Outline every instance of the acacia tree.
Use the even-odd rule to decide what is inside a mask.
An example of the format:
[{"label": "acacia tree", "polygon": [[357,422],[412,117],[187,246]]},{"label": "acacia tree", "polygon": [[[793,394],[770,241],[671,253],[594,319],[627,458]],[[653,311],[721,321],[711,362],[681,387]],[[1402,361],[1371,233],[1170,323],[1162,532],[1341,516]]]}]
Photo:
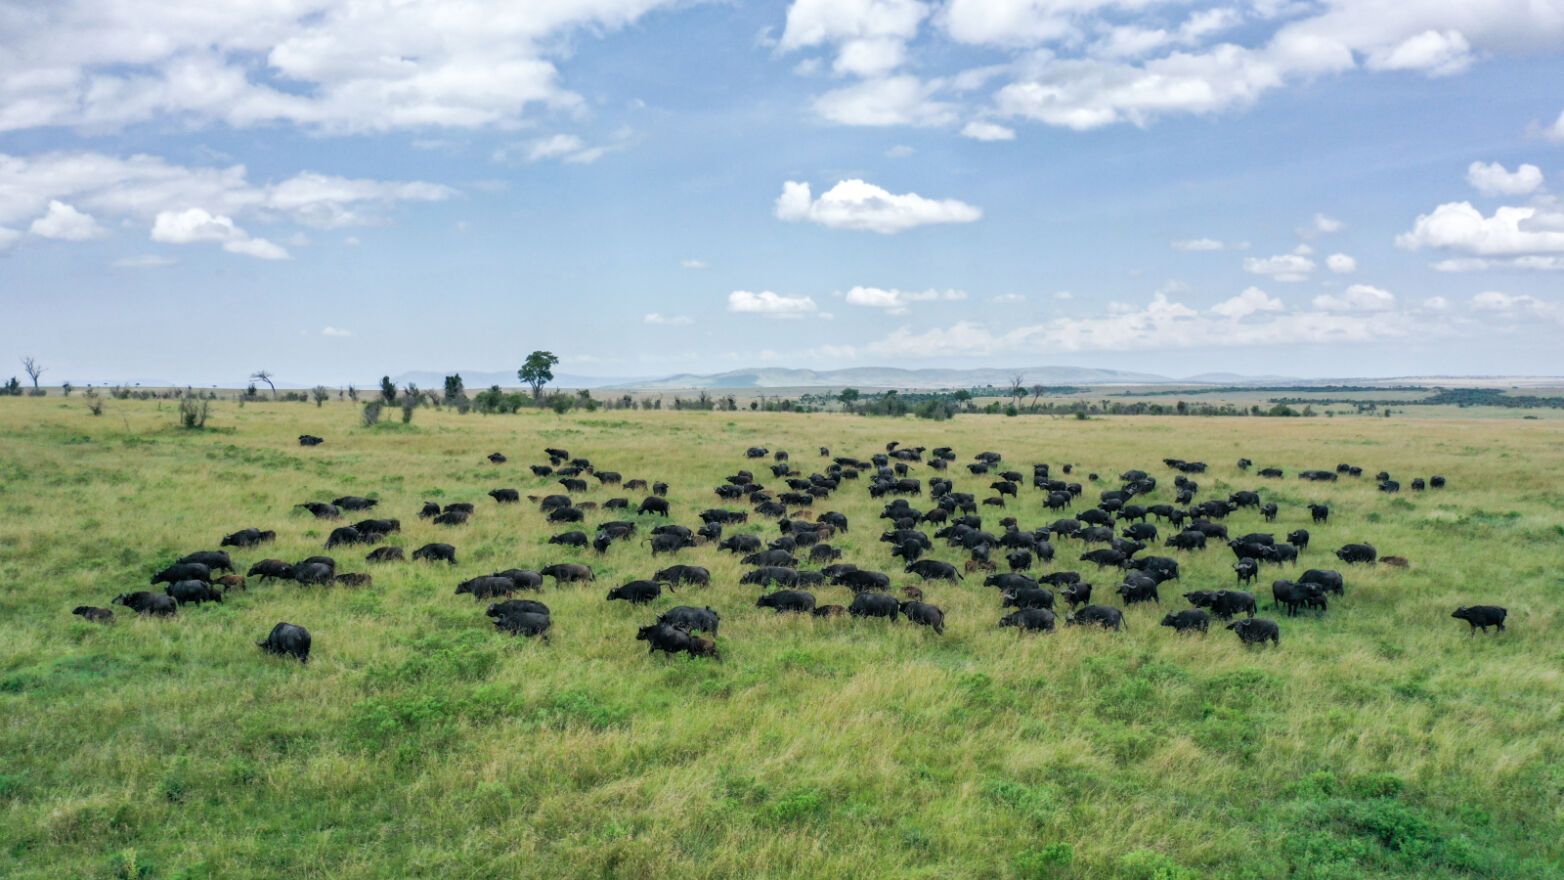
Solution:
[{"label": "acacia tree", "polygon": [[459,373],[444,378],[444,401],[448,404],[454,404],[465,395],[464,383]]},{"label": "acacia tree", "polygon": [[396,386],[391,380],[389,376],[384,376],[381,382],[380,391],[383,403],[388,406],[393,405],[397,402],[398,392]]},{"label": "acacia tree", "polygon": [[1011,377],[1008,396],[1015,399],[1017,408],[1028,393],[1024,378],[1021,374],[1017,374]]},{"label": "acacia tree", "polygon": [[522,368],[517,371],[519,379],[531,387],[535,400],[541,400],[543,386],[554,379],[552,368],[560,359],[550,352],[539,350],[529,354]]},{"label": "acacia tree", "polygon": [[860,391],[856,388],[848,387],[842,389],[837,396],[844,409],[850,412],[861,397]]},{"label": "acacia tree", "polygon": [[270,389],[272,398],[276,400],[276,387],[272,380],[272,372],[263,369],[253,373],[250,378],[257,381],[264,382]]},{"label": "acacia tree", "polygon": [[21,361],[35,391],[38,389],[38,382],[40,374],[45,371],[45,367],[40,364],[31,356],[24,356]]},{"label": "acacia tree", "polygon": [[1046,386],[1039,384],[1031,386],[1032,399],[1033,397],[1032,406],[1033,411],[1037,411],[1040,406],[1040,400],[1047,390]]},{"label": "acacia tree", "polygon": [[331,391],[324,386],[315,386],[312,390],[312,395],[316,403],[318,408],[322,406],[325,401],[329,399]]}]

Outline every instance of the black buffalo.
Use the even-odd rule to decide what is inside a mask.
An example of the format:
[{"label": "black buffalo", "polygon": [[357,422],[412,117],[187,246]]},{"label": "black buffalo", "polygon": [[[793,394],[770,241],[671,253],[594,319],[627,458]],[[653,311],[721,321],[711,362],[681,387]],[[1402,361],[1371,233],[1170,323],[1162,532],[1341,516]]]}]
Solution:
[{"label": "black buffalo", "polygon": [[259,648],[271,654],[291,656],[303,663],[307,663],[311,649],[311,635],[305,628],[282,621],[275,626],[265,640],[256,643]]},{"label": "black buffalo", "polygon": [[1470,626],[1470,633],[1473,634],[1480,629],[1486,633],[1489,626],[1497,627],[1497,632],[1505,632],[1505,622],[1507,615],[1507,609],[1498,606],[1481,605],[1477,606],[1462,606],[1452,613],[1453,618],[1465,620]]},{"label": "black buffalo", "polygon": [[1098,605],[1087,605],[1074,614],[1066,617],[1066,625],[1094,625],[1117,631],[1125,626],[1123,615],[1119,609]]},{"label": "black buffalo", "polygon": [[848,610],[849,614],[855,617],[886,617],[893,621],[897,619],[900,607],[898,601],[892,596],[881,593],[865,591],[857,594],[850,605]]},{"label": "black buffalo", "polygon": [[156,616],[174,616],[177,612],[177,605],[174,599],[166,595],[142,591],[121,594],[114,599],[111,604],[120,604],[133,610],[140,614]]},{"label": "black buffalo", "polygon": [[762,607],[771,608],[778,613],[788,612],[805,613],[813,611],[816,603],[815,596],[809,592],[784,590],[764,595],[757,600],[756,607]]},{"label": "black buffalo", "polygon": [[453,545],[441,543],[431,543],[423,546],[414,551],[412,555],[414,560],[435,561],[444,561],[452,565],[457,564],[456,551]]},{"label": "black buffalo", "polygon": [[690,632],[699,631],[708,633],[714,637],[718,635],[720,615],[711,607],[697,608],[690,606],[677,606],[662,613],[657,619],[657,623],[667,625]]},{"label": "black buffalo", "polygon": [[1167,614],[1159,625],[1172,628],[1177,632],[1181,633],[1196,630],[1202,633],[1207,633],[1211,617],[1205,611],[1198,609],[1193,609]]},{"label": "black buffalo", "polygon": [[1235,632],[1243,644],[1248,645],[1263,644],[1268,641],[1279,646],[1279,627],[1274,621],[1258,618],[1250,618],[1229,623],[1226,628]]}]

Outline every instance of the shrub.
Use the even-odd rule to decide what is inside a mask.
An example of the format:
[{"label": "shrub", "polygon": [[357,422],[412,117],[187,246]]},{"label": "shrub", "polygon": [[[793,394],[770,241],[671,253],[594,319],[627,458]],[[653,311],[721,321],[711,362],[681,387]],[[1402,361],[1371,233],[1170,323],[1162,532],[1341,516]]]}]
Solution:
[{"label": "shrub", "polygon": [[362,413],[362,419],[365,427],[372,427],[378,424],[382,413],[382,403],[379,401],[371,401],[364,406]]},{"label": "shrub", "polygon": [[210,402],[199,398],[188,390],[180,399],[178,412],[180,425],[187,430],[203,429],[209,414]]}]

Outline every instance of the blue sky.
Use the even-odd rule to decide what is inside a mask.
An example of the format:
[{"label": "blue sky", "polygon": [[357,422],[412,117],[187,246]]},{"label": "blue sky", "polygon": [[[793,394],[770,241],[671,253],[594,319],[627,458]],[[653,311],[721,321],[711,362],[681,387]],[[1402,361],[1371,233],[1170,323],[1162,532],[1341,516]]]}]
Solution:
[{"label": "blue sky", "polygon": [[1299,375],[1558,374],[1564,307],[1564,0],[1160,2],[1156,0],[801,0],[773,3],[570,0],[531,3],[274,0],[222,3],[0,2],[0,350],[37,356],[51,381],[137,377],[228,384],[264,367],[286,382],[334,384],[408,370],[512,370],[532,348],[554,349],[570,373],[631,377],[749,367],[1086,365],[1184,375],[1210,371]]}]

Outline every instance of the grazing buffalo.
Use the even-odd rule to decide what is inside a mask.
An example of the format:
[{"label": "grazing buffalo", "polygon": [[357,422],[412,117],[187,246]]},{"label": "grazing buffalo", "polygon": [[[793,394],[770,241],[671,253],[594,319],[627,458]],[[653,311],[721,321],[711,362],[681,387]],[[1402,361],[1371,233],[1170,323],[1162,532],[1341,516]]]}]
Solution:
[{"label": "grazing buffalo", "polygon": [[584,479],[565,477],[555,481],[562,486],[567,492],[583,492],[587,491],[587,484]]},{"label": "grazing buffalo", "polygon": [[309,447],[320,445],[324,442],[324,439],[318,436],[309,434],[303,434],[298,436],[298,441],[300,446]]},{"label": "grazing buffalo", "polygon": [[305,628],[282,621],[274,627],[265,640],[256,643],[259,648],[271,654],[291,656],[303,663],[307,663],[311,649],[311,635]]},{"label": "grazing buffalo", "polygon": [[519,610],[513,612],[503,613],[498,615],[490,614],[496,629],[514,636],[533,637],[541,637],[546,644],[550,641],[546,631],[553,625],[550,614]]},{"label": "grazing buffalo", "polygon": [[198,605],[204,602],[222,602],[222,594],[205,581],[195,580],[181,580],[168,585],[165,590],[166,594],[177,602],[180,606],[191,605]]},{"label": "grazing buffalo", "polygon": [[150,584],[169,583],[185,580],[195,580],[210,582],[211,578],[211,568],[204,563],[176,563],[158,572],[151,577]]},{"label": "grazing buffalo", "polygon": [[637,510],[638,514],[651,514],[665,517],[669,515],[669,503],[665,498],[654,496],[644,498]]},{"label": "grazing buffalo", "polygon": [[670,654],[684,652],[693,657],[706,656],[721,660],[713,641],[695,636],[684,630],[665,624],[654,624],[638,629],[637,640],[649,642],[649,653],[660,651]]},{"label": "grazing buffalo", "polygon": [[378,500],[355,496],[345,496],[335,499],[331,502],[342,509],[349,510],[365,510],[370,509],[378,504]]},{"label": "grazing buffalo", "polygon": [[1303,583],[1285,580],[1273,581],[1273,609],[1285,609],[1288,616],[1296,616],[1300,608],[1313,608],[1323,612],[1328,609],[1323,589],[1317,584]]},{"label": "grazing buffalo", "polygon": [[1054,604],[1054,596],[1052,592],[1044,588],[1038,587],[1009,590],[1002,593],[1002,608],[1045,608],[1052,609]]},{"label": "grazing buffalo", "polygon": [[546,477],[552,475],[554,471],[552,467],[543,465],[531,465],[530,468],[534,475],[540,477]]},{"label": "grazing buffalo", "polygon": [[1333,593],[1339,596],[1344,595],[1344,578],[1340,573],[1332,570],[1309,569],[1305,571],[1299,578],[1300,583],[1318,584],[1325,592]]},{"label": "grazing buffalo", "polygon": [[370,552],[366,557],[366,561],[372,563],[397,562],[404,561],[405,557],[403,549],[399,547],[388,546],[378,548]]},{"label": "grazing buffalo", "polygon": [[294,580],[304,585],[314,585],[331,583],[335,578],[336,573],[334,563],[311,558],[294,566]]},{"label": "grazing buffalo", "polygon": [[306,502],[297,506],[305,509],[318,519],[336,519],[340,518],[340,510],[334,505],[321,502]]},{"label": "grazing buffalo", "polygon": [[507,578],[513,583],[516,589],[521,589],[538,591],[542,590],[543,577],[539,572],[530,570],[514,568],[492,573],[492,577]]},{"label": "grazing buffalo", "polygon": [[225,593],[232,589],[236,588],[242,591],[247,590],[247,581],[245,576],[236,574],[229,574],[215,579],[213,583],[222,587]]},{"label": "grazing buffalo", "polygon": [[246,528],[225,536],[221,542],[221,546],[232,546],[244,548],[254,547],[262,543],[271,541],[275,539],[275,532],[270,530],[262,530],[254,528]]},{"label": "grazing buffalo", "polygon": [[1118,609],[1099,605],[1087,605],[1074,614],[1066,616],[1066,625],[1097,625],[1103,628],[1117,631],[1126,626],[1122,612]]},{"label": "grazing buffalo", "polygon": [[119,604],[132,609],[140,614],[155,616],[174,616],[177,612],[177,605],[174,599],[166,595],[144,591],[132,592],[134,593],[121,594],[113,599],[111,604]]},{"label": "grazing buffalo", "polygon": [[277,559],[266,559],[258,562],[251,566],[247,573],[249,577],[258,577],[263,580],[276,579],[292,580],[294,576],[293,566],[285,561]]},{"label": "grazing buffalo", "polygon": [[335,574],[332,582],[339,586],[350,587],[370,587],[373,583],[372,577],[369,573],[357,572]]},{"label": "grazing buffalo", "polygon": [[[459,509],[455,510],[448,509],[432,519],[436,525],[457,526],[466,524],[470,517],[470,512]],[[553,520],[552,514],[550,519]]]},{"label": "grazing buffalo", "polygon": [[[756,566],[777,566],[793,568],[797,568],[798,562],[786,549],[772,549],[747,555],[741,559],[741,564]],[[674,548],[683,546],[682,540]],[[655,554],[657,548],[654,546],[653,550]]]},{"label": "grazing buffalo", "polygon": [[[606,597],[607,601],[622,600],[634,604],[647,604],[660,596],[663,585],[651,580],[636,580],[608,591]],[[668,588],[670,592],[674,591],[673,586],[669,584]]]},{"label": "grazing buffalo", "polygon": [[829,604],[827,605],[818,606],[811,611],[812,616],[821,618],[846,616],[847,612],[846,606],[838,604]]},{"label": "grazing buffalo", "polygon": [[1053,632],[1056,619],[1053,612],[1045,608],[1023,608],[1000,619],[997,626],[1004,627],[1016,627],[1020,632],[1031,631]]},{"label": "grazing buffalo", "polygon": [[674,584],[686,584],[698,586],[708,586],[710,582],[710,571],[704,567],[679,564],[657,571],[654,576],[654,580],[665,583]]},{"label": "grazing buffalo", "polygon": [[1082,605],[1089,604],[1092,593],[1092,585],[1088,583],[1078,583],[1066,585],[1061,590],[1061,595],[1072,610]]},{"label": "grazing buffalo", "polygon": [[589,540],[585,533],[580,531],[571,531],[551,536],[547,541],[548,544],[553,545],[577,547],[584,547],[588,545]]},{"label": "grazing buffalo", "polygon": [[419,514],[420,519],[429,519],[439,516],[442,511],[440,505],[435,502],[424,502]]},{"label": "grazing buffalo", "polygon": [[182,557],[176,561],[176,564],[187,564],[194,563],[206,565],[212,572],[219,571],[231,572],[235,571],[228,553],[221,551],[199,551]]},{"label": "grazing buffalo", "polygon": [[898,601],[892,596],[881,593],[865,591],[857,594],[854,598],[848,609],[850,615],[856,617],[886,617],[893,621],[897,619],[900,607]]},{"label": "grazing buffalo", "polygon": [[511,503],[517,503],[521,500],[518,490],[511,488],[501,488],[492,490],[487,494],[498,503],[502,504]]},{"label": "grazing buffalo", "polygon": [[918,575],[923,580],[943,580],[953,583],[964,579],[955,566],[949,563],[936,560],[919,560],[906,565],[904,571]]},{"label": "grazing buffalo", "polygon": [[714,637],[718,635],[720,615],[710,607],[698,608],[690,606],[675,606],[657,617],[657,623],[670,626],[690,632],[699,631],[708,633]]},{"label": "grazing buffalo", "polygon": [[436,561],[444,561],[452,565],[457,564],[456,551],[453,545],[442,543],[431,543],[423,546],[414,551],[412,555],[413,560]]},{"label": "grazing buffalo", "polygon": [[1336,556],[1342,561],[1350,564],[1359,563],[1373,564],[1377,558],[1377,551],[1373,546],[1365,543],[1353,543],[1345,545],[1336,551]]},{"label": "grazing buffalo", "polygon": [[508,458],[503,454],[499,452],[494,452],[487,456],[487,460],[494,464],[502,464],[507,462]]},{"label": "grazing buffalo", "polygon": [[1121,566],[1128,558],[1123,552],[1117,550],[1104,548],[1087,552],[1079,558],[1083,561],[1094,563],[1100,568]]},{"label": "grazing buffalo", "polygon": [[1496,632],[1505,632],[1505,622],[1507,615],[1507,609],[1498,606],[1481,605],[1477,606],[1462,606],[1452,613],[1453,618],[1465,620],[1470,626],[1469,634],[1473,634],[1480,629],[1486,633],[1489,626],[1497,627]]},{"label": "grazing buffalo", "polygon": [[71,611],[75,615],[80,616],[89,621],[99,623],[112,623],[113,613],[111,609],[89,606],[78,606]]},{"label": "grazing buffalo", "polygon": [[544,577],[553,577],[556,581],[556,585],[585,581],[595,581],[595,575],[591,568],[585,565],[572,563],[560,563],[550,565],[540,570],[540,574]]},{"label": "grazing buffalo", "polygon": [[1243,612],[1253,618],[1257,611],[1257,603],[1253,594],[1242,591],[1234,591],[1222,590],[1216,592],[1209,606],[1212,614],[1219,619],[1226,620],[1230,619],[1237,614]]},{"label": "grazing buffalo", "polygon": [[1205,611],[1198,609],[1193,609],[1167,614],[1159,625],[1173,628],[1175,632],[1182,633],[1197,630],[1202,633],[1207,633],[1211,617]]},{"label": "grazing buffalo", "polygon": [[492,618],[497,618],[512,614],[526,613],[539,614],[546,616],[550,615],[550,609],[543,603],[535,600],[513,599],[508,599],[502,602],[491,604],[486,611],[486,615]]},{"label": "grazing buffalo", "polygon": [[879,572],[860,570],[851,570],[831,578],[833,584],[845,586],[856,593],[872,590],[884,591],[889,589],[890,583],[889,575]]},{"label": "grazing buffalo", "polygon": [[459,584],[455,591],[456,595],[470,594],[476,599],[490,599],[495,597],[511,595],[517,588],[516,583],[508,577],[490,575],[473,578]]},{"label": "grazing buffalo", "polygon": [[931,627],[937,635],[942,635],[944,630],[944,612],[936,606],[920,601],[914,600],[899,603],[899,609],[902,615],[915,624]]},{"label": "grazing buffalo", "polygon": [[1229,623],[1226,628],[1235,632],[1245,646],[1258,644],[1262,645],[1268,641],[1279,647],[1279,627],[1274,621],[1258,618],[1250,618]]},{"label": "grazing buffalo", "polygon": [[353,526],[345,526],[334,529],[330,534],[325,544],[325,548],[329,549],[341,545],[349,545],[365,543],[373,543],[379,540],[379,535],[372,533],[366,536]]},{"label": "grazing buffalo", "polygon": [[1150,601],[1160,604],[1157,582],[1153,579],[1147,578],[1136,578],[1118,586],[1115,590],[1120,596],[1125,606]]},{"label": "grazing buffalo", "polygon": [[743,585],[758,585],[764,588],[772,585],[793,586],[799,584],[799,572],[790,568],[775,566],[767,566],[752,570],[741,577],[739,583]]},{"label": "grazing buffalo", "polygon": [[801,613],[808,613],[815,609],[815,596],[809,592],[784,590],[763,595],[756,601],[756,607],[771,608],[778,613],[788,612]]}]

